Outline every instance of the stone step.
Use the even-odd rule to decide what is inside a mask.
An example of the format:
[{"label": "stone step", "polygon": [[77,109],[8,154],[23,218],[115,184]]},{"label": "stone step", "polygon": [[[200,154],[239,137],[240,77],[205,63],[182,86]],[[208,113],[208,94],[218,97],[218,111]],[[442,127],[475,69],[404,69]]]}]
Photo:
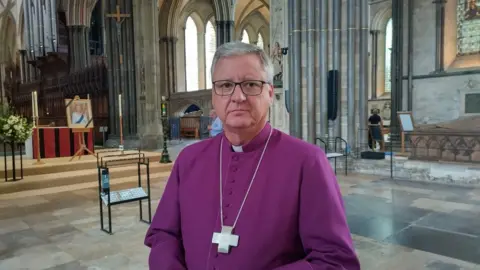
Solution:
[{"label": "stone step", "polygon": [[[26,190],[15,192],[10,193],[0,194],[0,205],[2,201],[6,201],[10,200],[21,199],[29,197],[47,195],[80,190],[91,189],[94,193],[98,188],[98,181],[90,181],[81,183],[64,185],[53,187],[49,187],[34,189]],[[112,184],[111,187],[112,190],[119,190],[128,188],[132,188],[137,186],[138,180],[137,176],[128,176],[126,177],[117,178]],[[151,180],[150,185],[157,185],[158,183],[165,182],[170,174],[170,170],[161,172],[154,173],[150,175]],[[146,190],[146,181],[142,181],[142,185]]]},{"label": "stone step", "polygon": [[[97,169],[97,162],[101,160],[91,155],[86,155],[78,159],[78,157],[71,161],[70,162],[70,157],[66,157],[45,159],[40,160],[45,164],[39,165],[35,165],[36,160],[26,159],[24,156],[23,163],[23,177],[44,174],[48,174],[60,172],[76,171],[80,170],[93,169]],[[160,162],[161,153],[153,152],[142,152],[149,160],[151,164]],[[11,157],[7,157],[6,161],[7,173],[8,178],[11,178],[13,174],[13,166]],[[0,180],[5,177],[5,159],[1,156],[0,169]],[[20,157],[16,156],[15,163],[16,178],[20,178]],[[100,157],[108,155],[113,155],[121,153],[119,152],[103,152],[100,150],[96,152]],[[136,158],[138,152],[132,150],[130,151],[123,151],[127,154],[134,154],[123,158]]]},{"label": "stone step", "polygon": [[[42,174],[25,176],[23,180],[12,182],[8,182],[0,183],[0,194],[5,194],[24,191],[48,188],[56,188],[78,184],[91,183],[98,186],[98,168],[88,168],[88,169]],[[138,182],[138,169],[137,165],[130,165],[126,166],[113,168],[109,170],[112,184],[118,180],[127,177],[134,177]],[[152,175],[159,173],[170,173],[172,167],[172,163],[168,164],[161,164],[156,162],[154,163],[150,163],[150,179],[152,179]],[[146,183],[146,168],[142,164],[141,169],[142,182]]]}]

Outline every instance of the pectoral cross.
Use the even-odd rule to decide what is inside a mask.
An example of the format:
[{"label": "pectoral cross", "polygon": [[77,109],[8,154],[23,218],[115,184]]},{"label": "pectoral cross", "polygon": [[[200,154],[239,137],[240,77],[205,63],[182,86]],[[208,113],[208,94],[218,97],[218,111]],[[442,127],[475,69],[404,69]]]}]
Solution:
[{"label": "pectoral cross", "polygon": [[220,233],[214,233],[212,239],[212,243],[217,244],[218,244],[218,252],[221,253],[229,253],[230,247],[236,247],[238,246],[239,236],[232,233],[233,229],[233,227],[227,226],[222,226],[222,229]]},{"label": "pectoral cross", "polygon": [[[117,45],[119,50],[121,32],[121,28],[120,27],[125,18],[130,18],[131,15],[129,14],[122,14],[120,11],[120,6],[118,5],[116,5],[116,12],[111,14],[106,14],[106,17],[113,18],[116,20],[117,36]],[[121,54],[119,54],[120,60],[119,59],[120,65],[123,64],[123,55]]]}]

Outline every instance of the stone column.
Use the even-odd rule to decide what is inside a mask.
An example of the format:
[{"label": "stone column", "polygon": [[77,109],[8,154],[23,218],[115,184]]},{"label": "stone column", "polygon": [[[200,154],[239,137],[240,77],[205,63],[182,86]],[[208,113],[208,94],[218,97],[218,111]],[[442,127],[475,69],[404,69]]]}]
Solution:
[{"label": "stone column", "polygon": [[371,42],[372,46],[371,53],[371,66],[372,64],[371,73],[371,98],[376,100],[377,96],[377,82],[378,62],[378,36],[379,30],[372,30],[370,31],[371,37]]},{"label": "stone column", "polygon": [[70,71],[78,71],[87,67],[90,62],[89,41],[88,32],[89,34],[89,28],[85,26],[79,25],[72,25],[68,26],[69,36],[69,59]]},{"label": "stone column", "polygon": [[[413,0],[408,0],[408,7],[407,12],[408,22],[408,28],[407,32],[408,34],[407,41],[408,45],[407,51],[408,51],[407,69],[408,83],[407,87],[408,91],[407,104],[409,112],[413,109],[413,63],[414,65],[413,56],[413,38],[414,33],[413,22]],[[442,47],[442,70],[443,68],[443,45]],[[443,32],[442,34],[442,44],[443,42]]]},{"label": "stone column", "polygon": [[333,132],[330,133],[330,137],[342,137],[341,130],[342,104],[341,77],[342,79],[341,67],[341,23],[342,1],[333,1],[332,10],[331,9],[332,19],[332,69],[338,71],[338,81],[337,104],[337,116],[335,120],[331,122],[331,128]]},{"label": "stone column", "polygon": [[217,47],[221,46],[223,44],[232,41],[233,33],[234,29],[234,22],[229,20],[219,20],[221,21],[216,21],[216,37]]},{"label": "stone column", "polygon": [[293,94],[292,110],[294,121],[294,132],[292,135],[302,139],[303,129],[302,124],[302,108],[303,102],[302,79],[301,46],[301,22],[302,10],[301,1],[289,0],[294,2],[293,7],[294,12],[293,17],[292,33],[293,39],[293,45],[291,53],[293,54],[293,61],[292,65],[293,71],[293,86],[292,90]]},{"label": "stone column", "polygon": [[137,109],[137,120],[138,132],[141,142],[141,147],[148,149],[157,149],[161,148],[162,138],[162,127],[159,115],[161,107],[161,96],[165,94],[159,89],[165,90],[165,86],[161,84],[161,66],[164,60],[160,55],[160,45],[158,42],[158,14],[157,3],[154,1],[133,1],[134,16],[139,19],[134,22],[135,29],[134,33],[135,47],[135,63],[138,68],[135,73],[138,80],[136,80],[136,86],[138,90],[137,97],[137,102],[139,105]]},{"label": "stone column", "polygon": [[[368,108],[367,104],[368,96],[368,43],[369,25],[368,0],[360,0],[360,13],[359,50],[359,120],[359,137],[358,141],[359,143],[358,147],[365,148],[362,146],[368,146],[368,128],[367,124],[368,116]],[[355,126],[350,128],[356,128]]]},{"label": "stone column", "polygon": [[173,37],[166,37],[161,38],[160,40],[163,45],[164,54],[166,58],[163,62],[164,64],[164,77],[166,84],[167,89],[166,94],[168,98],[171,93],[177,92],[176,83],[176,48],[177,38]]},{"label": "stone column", "polygon": [[[347,132],[347,140],[350,146],[353,148],[355,144],[356,124],[355,126],[356,114],[356,100],[355,89],[356,83],[355,48],[357,27],[356,22],[356,7],[355,3],[358,1],[352,0],[348,0],[347,3],[347,72],[347,125],[348,123]],[[364,121],[363,118],[360,117],[360,121]],[[360,44],[360,48],[363,49],[362,44]],[[363,64],[360,60],[359,64]],[[361,16],[362,18],[367,16]],[[361,68],[359,72],[362,72]],[[359,1],[362,3],[363,0]],[[362,54],[362,51],[359,52]],[[360,89],[360,91],[364,89]]]},{"label": "stone column", "polygon": [[318,79],[317,83],[318,83],[320,94],[319,93],[320,103],[320,122],[319,120],[320,128],[320,134],[322,137],[328,134],[328,121],[327,117],[328,111],[328,94],[327,89],[328,85],[327,78],[327,73],[329,61],[328,52],[328,24],[329,20],[328,5],[328,1],[316,1],[318,8],[317,23],[319,31],[319,41],[317,44],[317,50],[318,66],[319,75],[317,75]]},{"label": "stone column", "polygon": [[[124,19],[122,23],[118,26],[116,18],[110,17],[105,19],[106,39],[107,49],[106,54],[108,62],[108,67],[107,72],[109,80],[109,127],[110,135],[107,144],[110,146],[118,145],[120,132],[119,125],[119,117],[118,96],[122,93],[123,105],[123,131],[125,148],[137,146],[137,97],[135,60],[134,31],[134,21],[138,19],[133,14],[133,9],[132,0],[125,0],[120,6],[120,10],[122,14],[128,14],[131,16]],[[115,0],[106,0],[106,11],[111,14],[115,12],[117,3]]]},{"label": "stone column", "polygon": [[403,48],[404,44],[403,39],[403,13],[404,9],[403,0],[392,0],[392,28],[393,32],[392,53],[391,78],[392,93],[391,104],[391,122],[390,126],[391,132],[391,140],[399,140],[399,129],[397,117],[397,112],[402,110],[403,96],[403,83],[402,79],[403,71]]},{"label": "stone column", "polygon": [[206,83],[205,68],[206,67],[205,63],[206,59],[205,50],[205,32],[198,32],[197,35],[197,45],[198,65],[198,70],[199,88],[198,90],[207,88],[206,87]]},{"label": "stone column", "polygon": [[[435,49],[436,54],[435,61],[435,72],[444,72],[444,38],[445,10],[445,6],[446,0],[434,0],[433,2],[435,5],[436,10],[435,11],[435,45],[436,51]],[[409,10],[411,7],[409,4]]]},{"label": "stone column", "polygon": [[306,0],[307,25],[307,29],[308,29],[306,33],[307,37],[306,47],[307,51],[306,64],[306,74],[305,74],[307,82],[307,124],[308,122],[307,131],[307,141],[313,144],[315,143],[316,135],[316,100],[317,102],[315,87],[315,59],[314,55],[315,39],[315,33],[317,29],[315,27],[315,15],[314,0]]},{"label": "stone column", "polygon": [[295,129],[295,125],[294,121],[296,120],[295,116],[292,110],[292,106],[294,99],[295,92],[294,91],[295,86],[294,77],[293,61],[294,57],[293,58],[294,53],[293,30],[294,30],[293,26],[294,22],[295,11],[294,9],[295,5],[293,0],[288,0],[287,8],[288,12],[287,21],[288,31],[287,29],[288,42],[288,46],[289,50],[287,55],[288,59],[288,65],[287,63],[288,71],[288,96],[285,96],[286,101],[287,99],[289,118],[289,134],[293,136],[296,134]]}]

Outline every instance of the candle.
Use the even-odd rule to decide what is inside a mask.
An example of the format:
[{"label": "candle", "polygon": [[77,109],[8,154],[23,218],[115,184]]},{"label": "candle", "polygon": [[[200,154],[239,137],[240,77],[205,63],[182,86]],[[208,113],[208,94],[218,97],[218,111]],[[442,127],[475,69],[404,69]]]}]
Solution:
[{"label": "candle", "polygon": [[122,94],[119,94],[119,115],[121,118],[122,114]]},{"label": "candle", "polygon": [[32,120],[35,121],[35,111],[34,106],[35,108],[34,92],[32,90],[31,97],[31,101],[32,105],[31,103],[32,107],[31,105],[32,115]]},{"label": "candle", "polygon": [[89,94],[87,94],[87,100],[90,100]]},{"label": "candle", "polygon": [[38,100],[37,91],[35,91],[33,92],[34,98],[34,117],[38,118]]}]

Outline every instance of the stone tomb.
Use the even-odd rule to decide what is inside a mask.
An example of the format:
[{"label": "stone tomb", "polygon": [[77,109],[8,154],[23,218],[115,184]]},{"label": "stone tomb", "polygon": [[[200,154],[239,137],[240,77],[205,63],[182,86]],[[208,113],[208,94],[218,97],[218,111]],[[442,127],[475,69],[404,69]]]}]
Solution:
[{"label": "stone tomb", "polygon": [[410,152],[409,159],[414,160],[439,161],[475,163],[480,163],[480,114],[473,116],[466,116],[452,121],[436,124],[416,126],[415,131],[410,137]]}]

